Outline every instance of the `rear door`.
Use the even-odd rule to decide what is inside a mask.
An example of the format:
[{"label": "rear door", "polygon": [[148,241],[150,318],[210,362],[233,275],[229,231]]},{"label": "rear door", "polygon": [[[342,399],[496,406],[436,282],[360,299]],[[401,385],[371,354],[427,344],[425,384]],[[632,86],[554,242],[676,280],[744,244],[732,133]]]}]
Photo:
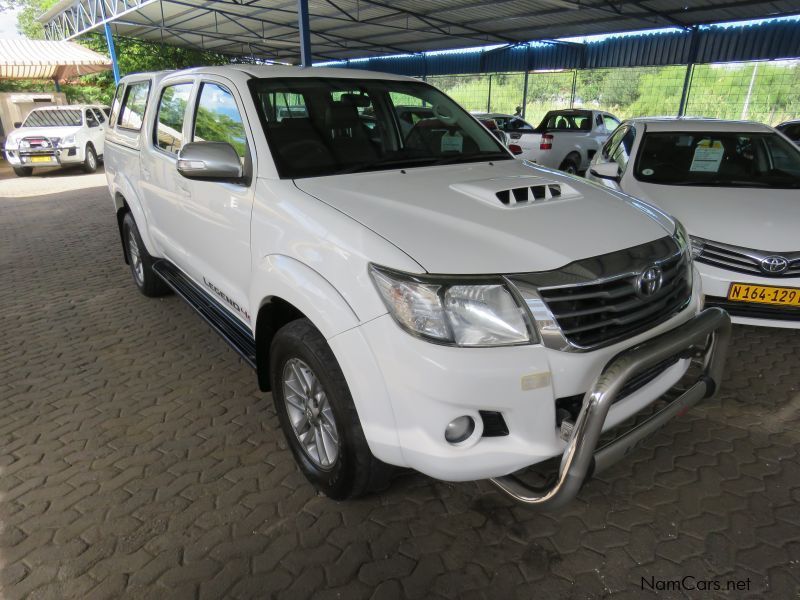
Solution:
[{"label": "rear door", "polygon": [[140,186],[147,215],[150,234],[166,258],[185,270],[190,268],[186,248],[182,245],[184,236],[181,230],[184,225],[183,195],[187,194],[185,180],[178,173],[176,167],[177,157],[187,136],[191,102],[195,87],[194,77],[165,83],[154,92],[157,96],[149,118],[147,130],[142,142],[142,152]]},{"label": "rear door", "polygon": [[242,183],[192,180],[178,176],[181,200],[184,210],[179,240],[189,263],[187,272],[244,322],[250,325],[250,313],[248,296],[251,268],[250,223],[254,193],[256,168],[249,122],[240,96],[233,85],[224,78],[205,76],[199,81],[194,101],[188,139],[192,141],[226,142],[233,146],[242,162],[247,181]]}]

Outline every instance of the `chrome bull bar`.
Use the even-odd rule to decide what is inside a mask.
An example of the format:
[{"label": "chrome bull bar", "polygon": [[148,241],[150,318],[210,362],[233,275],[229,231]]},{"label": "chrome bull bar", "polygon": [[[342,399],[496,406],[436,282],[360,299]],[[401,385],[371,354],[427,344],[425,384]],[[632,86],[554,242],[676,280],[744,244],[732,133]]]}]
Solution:
[{"label": "chrome bull bar", "polygon": [[[524,504],[549,509],[562,506],[575,497],[589,475],[602,471],[621,459],[639,442],[650,435],[679,413],[714,395],[721,381],[731,332],[730,316],[720,308],[708,308],[679,327],[625,350],[608,363],[593,386],[586,394],[567,447],[564,452],[556,481],[544,489],[533,488],[514,476],[509,475],[491,479],[494,484],[511,497]],[[625,383],[638,373],[674,356],[696,349],[705,348],[702,373],[690,388],[664,408],[607,445],[597,448],[608,411]]]}]

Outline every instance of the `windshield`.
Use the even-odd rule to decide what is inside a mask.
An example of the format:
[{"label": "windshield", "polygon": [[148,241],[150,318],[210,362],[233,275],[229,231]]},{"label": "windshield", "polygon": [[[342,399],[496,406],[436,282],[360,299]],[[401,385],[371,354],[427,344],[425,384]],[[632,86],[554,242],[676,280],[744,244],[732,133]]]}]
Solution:
[{"label": "windshield", "polygon": [[80,110],[67,109],[65,110],[33,110],[24,121],[22,127],[50,127],[73,126],[82,126],[82,115]]},{"label": "windshield", "polygon": [[776,133],[696,132],[645,133],[635,168],[635,177],[642,182],[655,184],[733,187],[752,187],[795,188],[800,187],[800,151]]},{"label": "windshield", "polygon": [[397,168],[492,160],[513,159],[500,143],[470,115],[440,91],[425,83],[383,80],[362,80],[342,78],[269,78],[250,80],[250,86],[279,174],[283,178],[297,178]]}]

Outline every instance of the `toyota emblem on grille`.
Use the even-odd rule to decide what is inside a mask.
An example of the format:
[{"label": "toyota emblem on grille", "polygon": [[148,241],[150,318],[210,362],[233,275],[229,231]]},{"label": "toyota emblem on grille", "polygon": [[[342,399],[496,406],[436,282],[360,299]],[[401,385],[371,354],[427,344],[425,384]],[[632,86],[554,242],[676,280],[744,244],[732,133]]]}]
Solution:
[{"label": "toyota emblem on grille", "polygon": [[780,274],[788,268],[788,260],[781,256],[770,256],[763,259],[760,264],[762,271],[772,274]]},{"label": "toyota emblem on grille", "polygon": [[639,296],[644,298],[651,297],[659,291],[662,285],[663,277],[662,269],[656,265],[646,268],[637,278],[636,283],[636,291]]}]

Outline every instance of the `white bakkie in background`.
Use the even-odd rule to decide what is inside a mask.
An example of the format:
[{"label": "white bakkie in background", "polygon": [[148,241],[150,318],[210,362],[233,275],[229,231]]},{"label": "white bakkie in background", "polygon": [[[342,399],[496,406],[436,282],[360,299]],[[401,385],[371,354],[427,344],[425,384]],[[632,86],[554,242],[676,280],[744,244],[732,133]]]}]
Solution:
[{"label": "white bakkie in background", "polygon": [[[663,213],[623,195],[516,160],[485,127],[434,87],[411,78],[349,70],[234,65],[125,77],[115,95],[106,147],[108,183],[133,281],[146,296],[177,292],[255,369],[261,390],[271,390],[281,425],[300,469],[316,487],[335,499],[354,497],[385,486],[394,466],[409,467],[438,478],[457,481],[490,478],[505,492],[527,504],[554,507],[573,498],[589,475],[611,465],[662,424],[714,392],[720,382],[731,322],[721,309],[700,310],[700,288],[682,225]],[[561,465],[551,487],[534,490],[511,473],[559,456]],[[605,444],[599,437],[644,409],[652,416]],[[402,121],[411,105],[430,109],[421,120]],[[699,369],[686,375],[695,358]]]},{"label": "white bakkie in background", "polygon": [[615,116],[603,111],[579,109],[562,109],[550,111],[545,115],[538,127],[534,128],[519,117],[492,113],[486,116],[495,120],[502,131],[508,135],[508,147],[517,158],[534,162],[539,165],[564,171],[571,174],[582,173],[611,133],[619,125],[619,121]]},{"label": "white bakkie in background", "polygon": [[702,277],[706,305],[724,307],[737,323],[794,328],[800,328],[800,149],[772,128],[759,123],[705,119],[645,118],[624,121],[594,160],[586,177],[652,203],[675,216],[685,225],[692,239],[693,253]]},{"label": "white bakkie in background", "polygon": [[104,139],[107,116],[104,107],[92,105],[62,105],[33,109],[22,123],[15,123],[15,128],[7,137],[5,143],[5,156],[17,176],[27,176],[32,174],[34,168],[43,167],[63,167],[81,165],[86,173],[95,172],[104,152]]}]

